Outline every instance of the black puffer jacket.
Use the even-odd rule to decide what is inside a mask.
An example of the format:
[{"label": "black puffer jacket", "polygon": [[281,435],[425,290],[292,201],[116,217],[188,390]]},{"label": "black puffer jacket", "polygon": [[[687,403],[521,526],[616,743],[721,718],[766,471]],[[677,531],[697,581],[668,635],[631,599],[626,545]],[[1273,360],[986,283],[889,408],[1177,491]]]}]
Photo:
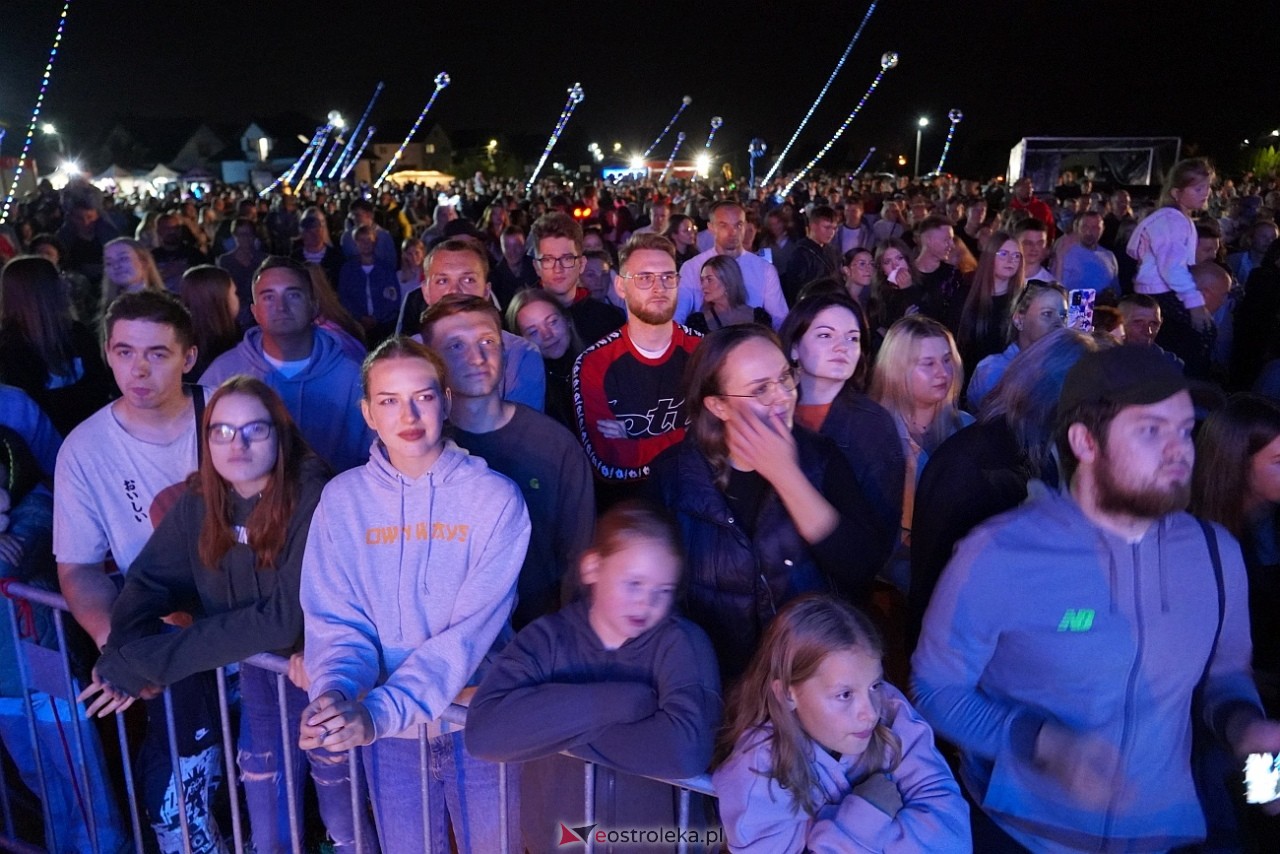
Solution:
[{"label": "black puffer jacket", "polygon": [[893,418],[887,410],[863,393],[847,387],[833,401],[819,433],[833,441],[845,457],[869,503],[875,509],[886,547],[892,549],[897,541],[901,526],[906,465],[904,452]]},{"label": "black puffer jacket", "polygon": [[744,526],[734,517],[724,494],[715,484],[711,467],[691,437],[661,454],[652,465],[653,483],[663,504],[673,513],[680,527],[687,560],[687,614],[707,632],[715,647],[724,681],[735,680],[744,670],[766,625],[782,605],[805,592],[839,593],[857,603],[865,602],[873,576],[887,555],[876,539],[876,521],[843,457],[831,441],[798,427],[794,432],[801,470],[841,514],[841,526],[825,540],[812,546],[801,537],[777,494],[769,488],[752,525]]}]

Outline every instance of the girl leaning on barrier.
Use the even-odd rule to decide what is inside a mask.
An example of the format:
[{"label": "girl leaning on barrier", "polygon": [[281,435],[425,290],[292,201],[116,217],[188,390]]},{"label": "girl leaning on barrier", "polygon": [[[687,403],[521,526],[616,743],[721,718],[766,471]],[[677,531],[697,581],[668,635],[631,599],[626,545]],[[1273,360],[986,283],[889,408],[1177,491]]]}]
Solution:
[{"label": "girl leaning on barrier", "polygon": [[[201,464],[140,554],[113,608],[111,634],[81,699],[89,701],[88,714],[106,715],[191,674],[230,664],[267,651],[287,657],[301,646],[303,621],[299,590],[302,555],[311,518],[328,474],[325,464],[309,449],[277,394],[260,380],[239,376],[226,381],[210,398],[201,427]],[[240,672],[242,710],[238,756],[256,851],[290,850],[290,826],[281,756],[290,755],[296,780],[301,780],[302,752],[285,750],[308,699],[303,690],[287,683],[285,693],[290,729],[282,733],[276,680],[270,671],[244,663]],[[347,764],[322,762],[311,763],[322,818],[339,851],[354,850],[354,823]],[[191,624],[176,630],[165,625],[164,616],[179,611],[202,615]],[[297,798],[299,828],[303,798]]]}]

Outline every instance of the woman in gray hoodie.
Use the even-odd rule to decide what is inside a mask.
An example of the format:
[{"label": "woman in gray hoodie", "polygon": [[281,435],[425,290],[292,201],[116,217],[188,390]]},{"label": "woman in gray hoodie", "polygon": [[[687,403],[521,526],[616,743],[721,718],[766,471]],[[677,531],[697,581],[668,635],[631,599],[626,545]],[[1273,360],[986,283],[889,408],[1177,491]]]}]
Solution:
[{"label": "woman in gray hoodie", "polygon": [[[381,846],[384,851],[421,850],[430,831],[434,850],[448,850],[448,817],[460,851],[501,849],[493,808],[498,796],[498,766],[474,759],[464,749],[461,733],[441,730],[437,720],[469,683],[495,641],[508,639],[518,577],[531,529],[524,503],[516,484],[442,438],[450,402],[445,364],[434,352],[406,338],[385,341],[365,361],[362,372],[364,418],[377,435],[368,464],[339,475],[325,488],[313,519],[303,564],[302,604],[306,617],[305,663],[312,701],[302,715],[301,749],[339,752],[370,744],[363,753]],[[429,737],[431,828],[424,827],[418,739]],[[509,825],[512,850],[518,850],[518,809],[511,808]]]}]

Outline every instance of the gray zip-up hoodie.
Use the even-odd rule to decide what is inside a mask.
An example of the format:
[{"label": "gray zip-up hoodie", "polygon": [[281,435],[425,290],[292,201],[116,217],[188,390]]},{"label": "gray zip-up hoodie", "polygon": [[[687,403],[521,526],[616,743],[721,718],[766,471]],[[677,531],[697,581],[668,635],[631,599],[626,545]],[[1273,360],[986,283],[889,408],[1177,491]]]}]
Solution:
[{"label": "gray zip-up hoodie", "polygon": [[530,533],[528,514],[517,486],[450,442],[429,472],[411,480],[393,467],[376,441],[367,465],[341,474],[327,485],[312,520],[303,561],[301,598],[305,619],[305,666],[312,679],[310,698],[335,690],[350,699],[363,699],[378,737],[415,737],[414,726],[436,719],[468,682],[508,621],[515,603],[517,581]]}]

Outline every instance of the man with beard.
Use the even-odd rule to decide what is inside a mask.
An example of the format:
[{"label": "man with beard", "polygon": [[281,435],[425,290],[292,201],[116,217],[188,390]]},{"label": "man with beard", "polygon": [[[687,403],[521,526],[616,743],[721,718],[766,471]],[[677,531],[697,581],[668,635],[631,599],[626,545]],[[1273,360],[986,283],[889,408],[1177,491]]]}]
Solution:
[{"label": "man with beard", "polygon": [[1247,753],[1280,750],[1280,724],[1265,719],[1251,677],[1245,575],[1239,548],[1222,527],[1202,525],[1186,512],[1194,455],[1194,413],[1185,378],[1166,359],[1148,348],[1120,347],[1086,355],[1068,372],[1059,401],[1056,436],[1066,490],[1056,494],[1033,485],[1028,503],[981,525],[959,544],[929,604],[912,668],[917,707],[936,730],[962,750],[961,779],[972,804],[975,851],[1165,850],[1195,843],[1207,834],[1191,764],[1192,696],[1200,688],[1195,716],[1242,764]]},{"label": "man with beard", "polygon": [[[629,310],[626,324],[586,349],[574,365],[573,388],[580,438],[602,485],[636,483],[649,475],[649,462],[666,448],[684,439],[686,420],[682,379],[687,358],[700,341],[695,332],[673,322],[679,281],[675,261],[675,246],[666,238],[652,233],[634,236],[620,251],[620,272],[614,288]],[[605,487],[604,503],[622,496]]]}]

